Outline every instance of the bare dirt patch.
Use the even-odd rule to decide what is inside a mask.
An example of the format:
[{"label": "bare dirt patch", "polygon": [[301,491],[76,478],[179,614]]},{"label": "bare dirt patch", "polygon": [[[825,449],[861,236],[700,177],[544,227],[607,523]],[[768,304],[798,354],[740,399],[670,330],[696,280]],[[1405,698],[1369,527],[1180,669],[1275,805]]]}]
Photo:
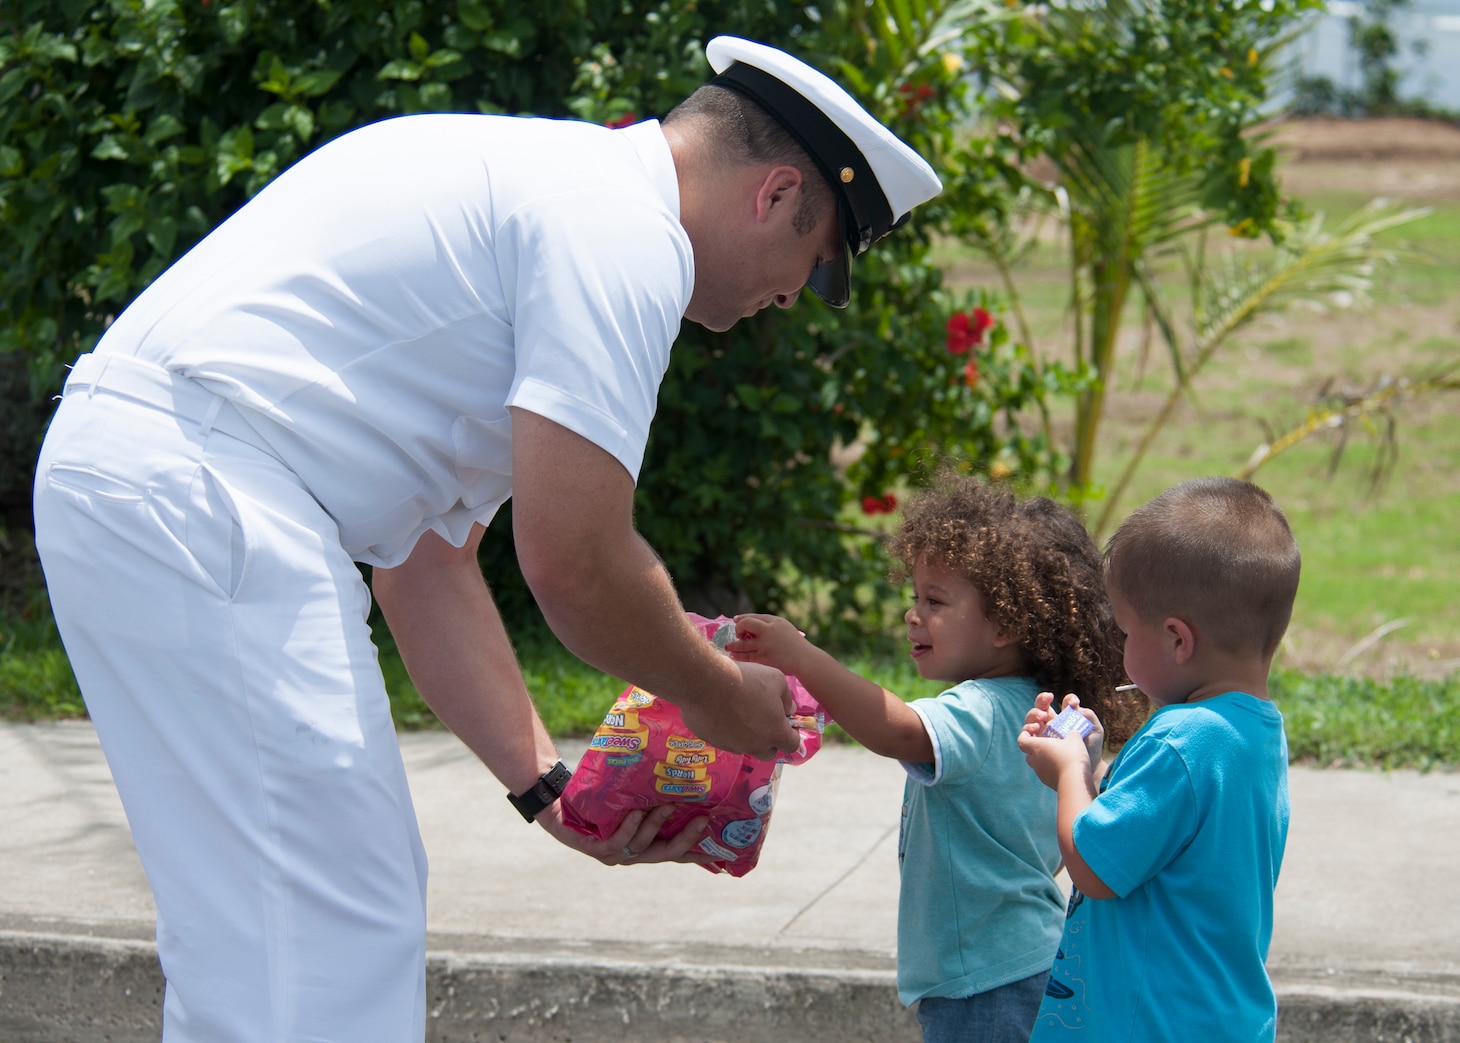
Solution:
[{"label": "bare dirt patch", "polygon": [[1286,121],[1271,126],[1272,144],[1279,154],[1281,178],[1284,188],[1298,196],[1317,193],[1337,192],[1400,198],[1415,202],[1460,199],[1460,127],[1444,121],[1402,118],[1366,120],[1316,119]]}]

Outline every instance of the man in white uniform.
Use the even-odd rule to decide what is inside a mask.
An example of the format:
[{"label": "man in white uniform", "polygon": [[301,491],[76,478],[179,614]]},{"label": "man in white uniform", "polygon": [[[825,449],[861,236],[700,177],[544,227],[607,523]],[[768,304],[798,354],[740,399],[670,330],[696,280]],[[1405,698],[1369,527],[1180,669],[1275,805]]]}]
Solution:
[{"label": "man in white uniform", "polygon": [[158,949],[166,976],[165,1041],[418,1040],[424,1037],[425,863],[367,620],[370,597],[355,563],[374,565],[374,591],[417,688],[435,712],[503,782],[515,806],[565,844],[608,863],[696,859],[694,830],[658,840],[662,811],[632,814],[608,842],[568,831],[554,802],[569,776],[536,714],[475,557],[485,525],[511,495],[520,566],[554,633],[581,659],[677,702],[694,731],[718,746],[767,758],[797,745],[782,675],[722,657],[688,625],[668,574],[632,526],[633,491],[671,344],[684,317],[718,331],[772,303],[788,308],[805,284],[834,305],[846,304],[849,261],[941,188],[931,169],[827,78],[778,50],[722,36],[707,51],[719,78],[665,118],[620,130],[564,121],[446,114],[393,118],[341,136],[289,169],[147,288],[75,367],[40,457],[35,497],[38,542],[58,623],[119,790],[158,905]]}]

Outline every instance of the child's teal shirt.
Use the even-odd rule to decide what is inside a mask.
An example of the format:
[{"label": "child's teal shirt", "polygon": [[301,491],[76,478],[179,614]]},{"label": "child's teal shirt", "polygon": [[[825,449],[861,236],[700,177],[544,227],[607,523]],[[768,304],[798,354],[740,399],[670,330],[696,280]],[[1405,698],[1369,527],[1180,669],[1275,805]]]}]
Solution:
[{"label": "child's teal shirt", "polygon": [[900,1000],[909,1006],[923,997],[966,997],[1048,970],[1060,936],[1065,898],[1053,878],[1061,860],[1056,837],[1056,795],[1039,781],[1017,746],[1018,735],[1040,689],[1029,677],[969,680],[936,697],[908,704],[920,715],[933,742],[936,760],[930,765],[903,764],[907,772],[899,851],[901,878],[898,930],[898,987]]}]

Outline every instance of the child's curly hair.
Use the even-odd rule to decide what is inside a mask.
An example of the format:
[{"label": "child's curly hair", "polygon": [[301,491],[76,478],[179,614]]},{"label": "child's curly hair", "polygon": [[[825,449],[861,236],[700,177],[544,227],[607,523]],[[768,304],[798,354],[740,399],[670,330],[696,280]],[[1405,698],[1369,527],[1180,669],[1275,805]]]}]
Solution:
[{"label": "child's curly hair", "polygon": [[990,622],[1019,643],[1034,679],[1058,699],[1070,691],[1099,716],[1111,745],[1118,745],[1134,734],[1150,708],[1138,693],[1116,693],[1115,688],[1124,681],[1123,636],[1116,625],[1103,583],[1101,553],[1075,513],[1044,496],[1019,500],[1010,492],[992,488],[973,477],[943,470],[932,487],[915,495],[906,507],[901,527],[888,538],[888,550],[897,562],[892,571],[893,580],[906,580],[919,561],[954,571],[968,579],[984,598]]}]

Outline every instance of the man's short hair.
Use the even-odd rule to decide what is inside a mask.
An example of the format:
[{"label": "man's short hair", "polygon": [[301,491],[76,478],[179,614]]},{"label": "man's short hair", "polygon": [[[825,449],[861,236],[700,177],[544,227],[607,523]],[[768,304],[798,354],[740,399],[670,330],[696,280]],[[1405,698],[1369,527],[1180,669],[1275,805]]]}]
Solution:
[{"label": "man's short hair", "polygon": [[1265,491],[1246,481],[1216,477],[1191,480],[1172,488],[1136,510],[1110,539],[1103,558],[1107,585],[1145,623],[1171,617],[1183,618],[1227,653],[1272,656],[1289,623],[1299,581],[1300,552],[1284,515]]},{"label": "man's short hair", "polygon": [[836,198],[824,175],[806,150],[783,125],[752,100],[728,88],[707,85],[700,88],[669,112],[664,121],[668,125],[688,117],[697,117],[706,124],[704,139],[715,152],[715,158],[724,165],[741,166],[765,164],[793,166],[801,172],[803,180],[801,204],[793,218],[793,228],[802,236],[816,228],[825,217],[836,217]]}]

